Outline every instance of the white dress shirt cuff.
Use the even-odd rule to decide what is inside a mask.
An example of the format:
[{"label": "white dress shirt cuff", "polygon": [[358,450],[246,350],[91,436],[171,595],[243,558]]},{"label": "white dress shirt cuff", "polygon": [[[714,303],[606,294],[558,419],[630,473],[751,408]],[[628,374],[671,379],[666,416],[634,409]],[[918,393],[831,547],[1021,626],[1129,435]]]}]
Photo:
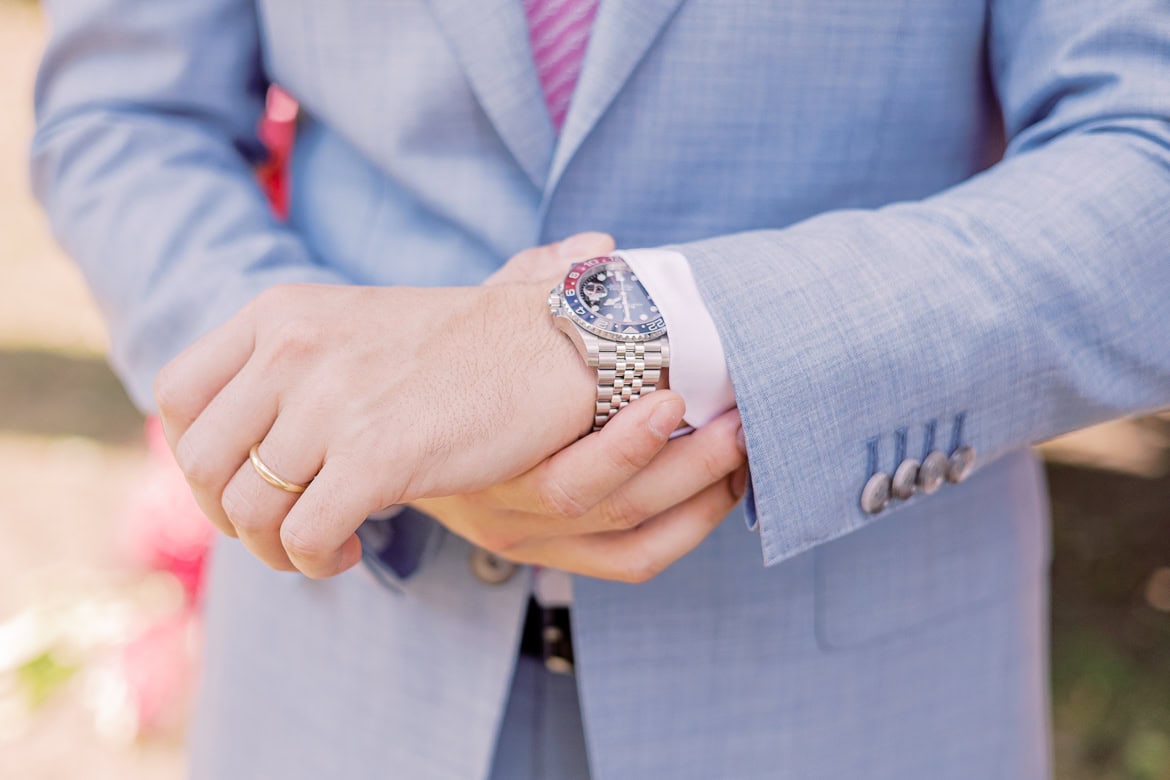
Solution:
[{"label": "white dress shirt cuff", "polygon": [[650,295],[666,323],[670,347],[669,389],[681,395],[686,404],[685,422],[694,427],[700,427],[735,405],[735,397],[722,345],[714,322],[701,297],[686,257],[677,251],[660,249],[637,249],[618,252]]}]

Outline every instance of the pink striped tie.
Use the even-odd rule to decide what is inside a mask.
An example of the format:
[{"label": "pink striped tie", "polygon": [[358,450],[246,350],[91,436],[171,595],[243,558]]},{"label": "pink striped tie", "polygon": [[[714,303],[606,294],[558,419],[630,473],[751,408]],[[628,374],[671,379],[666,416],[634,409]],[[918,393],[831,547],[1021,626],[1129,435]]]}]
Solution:
[{"label": "pink striped tie", "polygon": [[558,131],[562,127],[574,88],[577,82],[599,0],[523,0],[528,23],[532,51],[552,122]]}]

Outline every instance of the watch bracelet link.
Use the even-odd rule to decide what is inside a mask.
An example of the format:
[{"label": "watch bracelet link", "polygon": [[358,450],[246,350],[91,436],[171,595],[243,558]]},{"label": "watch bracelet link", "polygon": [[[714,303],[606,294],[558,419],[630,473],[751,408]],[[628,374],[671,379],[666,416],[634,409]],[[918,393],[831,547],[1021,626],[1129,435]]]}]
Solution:
[{"label": "watch bracelet link", "polygon": [[593,431],[598,431],[621,409],[640,397],[657,389],[664,366],[663,340],[644,342],[618,342],[599,339],[597,357],[598,382]]}]

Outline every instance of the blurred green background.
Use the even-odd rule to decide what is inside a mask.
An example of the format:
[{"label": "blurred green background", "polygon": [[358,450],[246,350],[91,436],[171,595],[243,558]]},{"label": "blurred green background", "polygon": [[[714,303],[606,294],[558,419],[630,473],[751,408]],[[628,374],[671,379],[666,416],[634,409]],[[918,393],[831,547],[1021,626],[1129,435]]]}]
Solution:
[{"label": "blurred green background", "polygon": [[[0,778],[181,778],[183,723],[145,738],[120,723],[100,673],[111,636],[144,616],[173,609],[174,590],[127,565],[115,531],[130,492],[144,472],[142,421],[105,365],[103,327],[79,275],[54,246],[27,192],[25,154],[31,130],[31,83],[46,30],[34,2],[0,0],[0,259],[0,573]],[[1052,614],[1055,757],[1061,780],[1170,780],[1170,416],[1103,425],[1045,445],[1055,518],[1055,554]],[[43,631],[47,614],[94,627],[67,657],[41,656],[17,665],[11,660],[34,615]]]}]

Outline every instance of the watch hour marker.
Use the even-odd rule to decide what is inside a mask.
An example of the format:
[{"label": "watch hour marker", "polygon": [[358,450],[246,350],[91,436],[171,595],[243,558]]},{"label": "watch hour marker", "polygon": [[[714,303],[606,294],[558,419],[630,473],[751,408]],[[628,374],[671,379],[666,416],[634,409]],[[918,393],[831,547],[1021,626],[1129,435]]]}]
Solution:
[{"label": "watch hour marker", "polygon": [[640,315],[640,321],[644,321],[648,320],[648,316],[645,314]]}]

